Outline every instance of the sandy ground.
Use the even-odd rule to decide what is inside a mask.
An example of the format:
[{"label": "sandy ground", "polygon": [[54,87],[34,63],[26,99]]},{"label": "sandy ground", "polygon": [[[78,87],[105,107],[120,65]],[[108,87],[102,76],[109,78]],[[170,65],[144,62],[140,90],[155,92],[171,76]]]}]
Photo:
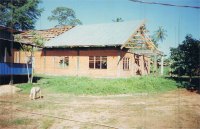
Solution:
[{"label": "sandy ground", "polygon": [[20,90],[20,89],[14,86],[10,85],[0,85],[0,97],[2,95],[9,94],[13,94],[18,91]]},{"label": "sandy ground", "polygon": [[[45,98],[32,101],[28,100],[28,95],[21,94],[17,94],[10,96],[9,95],[0,97],[0,128],[10,129],[14,128],[37,129],[41,129],[45,128],[52,129],[111,129],[112,126],[118,129],[200,129],[200,95],[195,93],[189,92],[185,90],[181,89],[182,90],[173,91],[165,93],[145,94],[126,95],[110,96],[75,96],[63,94],[43,94]],[[40,114],[55,116],[63,119],[56,118],[39,115]],[[15,110],[20,109],[24,111],[28,111],[29,113]],[[35,112],[39,114],[31,114],[30,112]],[[110,125],[111,127],[105,127]]]}]

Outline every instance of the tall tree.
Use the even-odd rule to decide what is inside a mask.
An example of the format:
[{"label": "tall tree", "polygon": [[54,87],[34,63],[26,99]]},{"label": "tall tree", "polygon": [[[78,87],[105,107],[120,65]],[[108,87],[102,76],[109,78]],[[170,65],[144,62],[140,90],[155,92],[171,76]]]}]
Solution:
[{"label": "tall tree", "polygon": [[65,7],[58,7],[52,11],[52,15],[48,17],[48,20],[51,21],[56,21],[59,23],[57,24],[61,26],[66,25],[71,25],[73,26],[78,25],[83,23],[78,19],[76,18],[75,11],[72,9]]},{"label": "tall tree", "polygon": [[111,20],[114,22],[123,22],[124,20],[122,18],[118,17],[118,18]]},{"label": "tall tree", "polygon": [[163,39],[164,41],[167,35],[166,33],[167,31],[161,26],[160,26],[157,31],[155,31],[153,36],[155,41],[156,41],[156,43],[160,41],[163,42]]},{"label": "tall tree", "polygon": [[13,29],[22,30],[33,29],[36,21],[39,17],[40,16],[43,9],[40,9],[38,6],[38,4],[42,1],[40,0],[1,0],[0,5],[0,25],[2,25],[13,28]]},{"label": "tall tree", "polygon": [[171,65],[174,74],[177,74],[181,76],[181,75],[185,75],[190,76],[190,82],[192,77],[192,76],[196,75],[199,76],[200,74],[200,40],[197,40],[193,38],[192,39],[192,35],[188,35],[184,38],[186,39],[176,48],[172,48],[170,49],[171,53],[172,65]]}]

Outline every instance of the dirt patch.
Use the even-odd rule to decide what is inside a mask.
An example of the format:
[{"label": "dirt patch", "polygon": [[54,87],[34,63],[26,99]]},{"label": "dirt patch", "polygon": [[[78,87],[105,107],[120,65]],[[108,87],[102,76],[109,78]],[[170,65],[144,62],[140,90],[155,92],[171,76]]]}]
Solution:
[{"label": "dirt patch", "polygon": [[[108,129],[110,128],[102,125],[106,125],[122,129],[199,129],[200,125],[200,104],[199,102],[200,98],[199,94],[189,92],[185,90],[177,90],[171,92],[160,94],[151,94],[112,96],[99,97],[97,96],[72,96],[64,94],[44,94],[44,99],[39,99],[35,101],[31,101],[28,99],[28,95],[16,94],[11,97],[7,96],[8,97],[0,97],[0,104],[1,108],[0,117],[1,118],[7,119],[15,121],[9,123],[10,125],[3,124],[0,128],[6,128],[15,127],[20,128],[21,123],[21,127],[32,128],[69,129]],[[22,109],[25,111],[33,112],[59,117],[65,119],[60,119],[46,116],[33,114],[17,111],[14,109]],[[23,122],[23,118],[27,118],[31,120]],[[40,122],[31,122],[35,120]],[[16,126],[16,121],[18,122]]]},{"label": "dirt patch", "polygon": [[6,95],[17,93],[15,92],[20,91],[20,89],[14,86],[10,85],[0,85],[0,97],[1,95],[5,95],[8,94]]}]

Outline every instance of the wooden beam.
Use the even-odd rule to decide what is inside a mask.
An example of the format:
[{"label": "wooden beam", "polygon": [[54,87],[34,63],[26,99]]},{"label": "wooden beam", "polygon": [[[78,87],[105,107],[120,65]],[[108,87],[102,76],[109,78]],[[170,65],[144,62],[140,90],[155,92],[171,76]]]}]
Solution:
[{"label": "wooden beam", "polygon": [[121,47],[122,50],[125,46],[126,44],[126,43],[130,41],[133,37],[133,36],[137,34],[139,29],[140,29],[140,27],[146,23],[146,20],[145,20],[141,22],[142,23],[138,25],[136,30],[135,31],[128,39]]}]

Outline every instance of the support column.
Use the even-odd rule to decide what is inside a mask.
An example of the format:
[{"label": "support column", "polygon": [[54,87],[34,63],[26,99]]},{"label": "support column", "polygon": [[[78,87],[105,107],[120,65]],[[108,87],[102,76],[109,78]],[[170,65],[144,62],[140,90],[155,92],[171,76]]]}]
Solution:
[{"label": "support column", "polygon": [[4,62],[8,61],[7,60],[7,47],[5,47],[4,56]]},{"label": "support column", "polygon": [[[7,48],[10,50],[11,56],[10,54],[11,58],[11,59],[9,63],[10,63],[11,69],[10,83],[8,84],[13,85],[13,75],[14,71],[13,66],[14,58],[13,45],[13,40],[12,40],[10,48]],[[7,54],[6,52],[5,54]],[[12,36],[12,38],[13,38],[13,37]],[[6,49],[6,51],[7,51],[7,50]],[[6,58],[7,58],[7,57],[6,56]]]},{"label": "support column", "polygon": [[154,58],[154,76],[157,72],[157,55],[155,53]]},{"label": "support column", "polygon": [[79,76],[79,57],[80,53],[78,49],[77,50],[77,72],[76,70],[77,74],[76,72],[77,76]]},{"label": "support column", "polygon": [[164,56],[162,54],[161,59],[161,71],[160,72],[162,76],[163,74],[163,70],[164,72],[163,68]]},{"label": "support column", "polygon": [[46,74],[46,49],[42,49],[44,50],[44,57],[43,60],[44,58],[43,62],[44,60],[43,65],[43,73]]},{"label": "support column", "polygon": [[34,47],[32,46],[31,50],[32,48],[31,53],[31,78],[30,82],[32,83],[33,79],[34,69]]},{"label": "support column", "polygon": [[118,52],[117,61],[117,77],[120,77],[120,62],[121,54],[121,50],[119,48]]}]

